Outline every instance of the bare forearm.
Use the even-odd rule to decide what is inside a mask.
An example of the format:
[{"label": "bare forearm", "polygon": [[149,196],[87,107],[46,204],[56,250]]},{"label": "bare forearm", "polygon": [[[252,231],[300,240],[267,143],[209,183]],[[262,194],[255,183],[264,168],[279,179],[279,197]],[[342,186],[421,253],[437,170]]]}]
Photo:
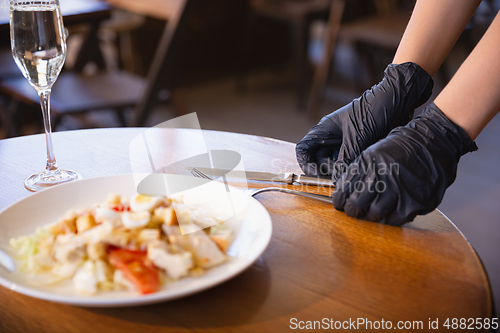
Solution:
[{"label": "bare forearm", "polygon": [[479,5],[482,0],[418,0],[416,4],[410,20],[396,53],[393,63],[398,64],[406,62],[413,62],[418,64],[432,76],[436,73]]},{"label": "bare forearm", "polygon": [[448,118],[463,128],[469,135],[474,140],[486,125],[500,110],[500,14],[497,14],[495,19],[481,40],[463,64],[449,83],[434,101],[437,106],[443,111]]}]

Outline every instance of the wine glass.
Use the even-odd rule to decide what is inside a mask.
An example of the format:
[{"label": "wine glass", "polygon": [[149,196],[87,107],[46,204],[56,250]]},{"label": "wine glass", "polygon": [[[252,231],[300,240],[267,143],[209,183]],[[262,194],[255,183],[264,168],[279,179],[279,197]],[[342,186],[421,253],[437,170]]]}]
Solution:
[{"label": "wine glass", "polygon": [[55,157],[52,144],[50,114],[50,99],[51,89],[63,66],[67,51],[66,36],[58,0],[10,0],[10,25],[12,53],[15,61],[24,76],[35,89],[39,97],[44,121],[47,155],[46,170],[28,177],[25,181],[25,187],[31,191],[35,191],[82,178],[79,174],[73,171],[59,169]]}]

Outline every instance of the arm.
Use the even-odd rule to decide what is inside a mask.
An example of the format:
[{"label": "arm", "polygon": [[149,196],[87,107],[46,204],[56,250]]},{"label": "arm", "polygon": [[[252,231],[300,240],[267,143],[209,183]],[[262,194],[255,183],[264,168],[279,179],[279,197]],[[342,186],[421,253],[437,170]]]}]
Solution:
[{"label": "arm", "polygon": [[474,140],[486,125],[500,110],[500,12],[496,17],[483,37],[449,83],[434,101],[437,105],[449,119],[464,129],[469,135]]},{"label": "arm", "polygon": [[406,62],[413,62],[418,64],[432,76],[434,75],[443,62],[478,7],[482,0],[417,0],[413,13],[403,36],[393,61],[396,65]]},{"label": "arm", "polygon": [[498,42],[500,35],[500,13],[496,18],[480,42],[436,100],[418,117],[405,126],[396,128],[384,139],[371,146],[360,154],[343,175],[333,195],[333,201],[335,208],[345,211],[349,216],[364,217],[373,221],[384,221],[389,224],[398,225],[412,221],[416,215],[425,214],[436,208],[443,198],[445,191],[455,180],[458,162],[462,154],[478,149],[472,141],[484,127],[500,110],[500,46]]}]

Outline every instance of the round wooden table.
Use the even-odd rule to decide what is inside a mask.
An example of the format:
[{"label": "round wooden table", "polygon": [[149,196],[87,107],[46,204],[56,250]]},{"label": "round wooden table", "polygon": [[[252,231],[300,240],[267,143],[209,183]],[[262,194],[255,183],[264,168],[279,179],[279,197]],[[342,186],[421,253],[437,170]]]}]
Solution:
[{"label": "round wooden table", "polygon": [[[301,328],[352,327],[361,322],[359,329],[366,330],[369,321],[372,326],[391,323],[393,329],[405,326],[416,331],[430,331],[429,324],[438,325],[437,331],[454,331],[443,326],[447,320],[477,318],[483,321],[495,315],[487,275],[475,251],[456,227],[438,210],[400,228],[354,219],[334,209],[330,204],[282,193],[268,192],[255,197],[267,208],[272,218],[273,234],[269,247],[256,263],[237,277],[209,290],[178,300],[153,305],[125,308],[87,308],[62,305],[25,296],[0,287],[0,332],[220,332],[278,332]],[[86,178],[132,172],[128,144],[145,130],[140,128],[120,128],[71,131],[54,133],[54,147],[60,167],[79,171]],[[240,152],[246,170],[281,172],[300,172],[295,159],[294,144],[262,137],[224,132],[202,131],[207,149],[228,149]],[[44,168],[45,144],[43,135],[0,140],[0,210],[31,194],[22,186],[25,177]],[[153,149],[163,150],[167,156],[198,149],[193,129],[163,129],[148,140]],[[249,182],[249,187],[270,186],[264,182]],[[329,190],[310,187],[301,190],[324,192]],[[186,169],[174,170],[188,175]],[[287,185],[291,189],[299,186]]]}]

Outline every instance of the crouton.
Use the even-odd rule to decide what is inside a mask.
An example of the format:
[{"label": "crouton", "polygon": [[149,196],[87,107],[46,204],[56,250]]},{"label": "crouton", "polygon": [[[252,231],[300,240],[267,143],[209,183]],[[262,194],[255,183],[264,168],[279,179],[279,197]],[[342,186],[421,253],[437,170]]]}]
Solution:
[{"label": "crouton", "polygon": [[76,223],[77,233],[81,233],[95,226],[96,226],[96,222],[94,216],[89,214],[90,215],[82,215],[77,217],[76,219]]},{"label": "crouton", "polygon": [[109,193],[107,198],[105,202],[106,204],[113,205],[117,205],[121,203],[121,196],[117,194],[111,193]]},{"label": "crouton", "polygon": [[76,222],[77,216],[74,210],[70,210],[65,213],[65,214],[60,221],[54,224],[49,226],[47,229],[49,233],[55,236],[55,235],[72,233],[76,233],[77,229],[76,226]]},{"label": "crouton", "polygon": [[162,220],[164,224],[171,226],[172,225],[178,225],[178,221],[176,216],[175,211],[172,207],[161,207],[156,209],[155,208],[154,215]]}]

